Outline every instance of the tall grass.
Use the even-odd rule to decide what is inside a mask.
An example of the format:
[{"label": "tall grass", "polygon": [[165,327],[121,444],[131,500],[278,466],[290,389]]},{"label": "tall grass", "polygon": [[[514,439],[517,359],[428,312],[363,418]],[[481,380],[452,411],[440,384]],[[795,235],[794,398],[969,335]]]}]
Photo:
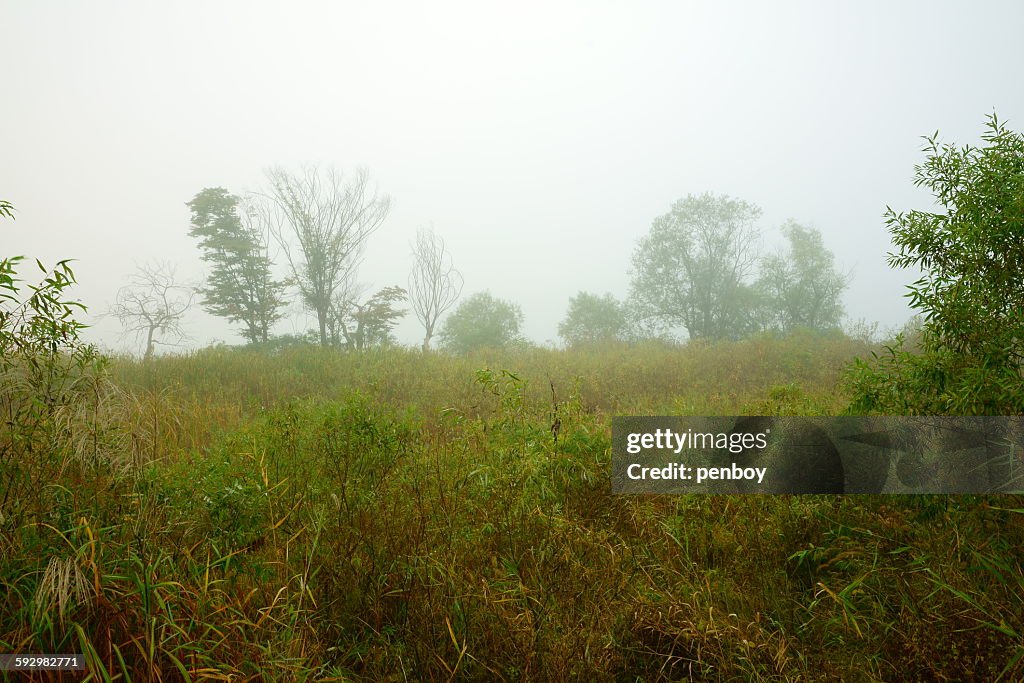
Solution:
[{"label": "tall grass", "polygon": [[[84,440],[76,437],[50,453],[63,477],[21,495],[39,498],[36,517],[0,527],[0,590],[10,595],[0,619],[0,647],[5,651],[84,652],[93,680],[880,680],[1015,680],[1024,675],[1021,552],[1024,535],[1020,501],[971,497],[614,496],[609,492],[610,418],[616,414],[816,414],[841,411],[840,370],[864,346],[841,337],[805,336],[705,346],[608,347],[583,351],[525,350],[460,358],[398,350],[349,355],[299,347],[273,355],[219,348],[144,363],[116,358],[104,409],[108,415],[101,466],[76,456]],[[83,435],[91,414],[68,407],[64,433]]]}]

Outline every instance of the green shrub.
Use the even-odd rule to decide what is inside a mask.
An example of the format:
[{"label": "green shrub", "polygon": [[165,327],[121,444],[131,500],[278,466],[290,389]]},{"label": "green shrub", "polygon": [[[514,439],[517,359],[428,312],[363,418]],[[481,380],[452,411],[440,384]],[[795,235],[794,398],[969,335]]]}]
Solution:
[{"label": "green shrub", "polygon": [[937,136],[928,139],[926,161],[916,168],[916,184],[931,190],[941,211],[887,212],[887,222],[897,251],[889,255],[890,266],[922,269],[923,275],[909,287],[910,304],[924,316],[918,351],[907,350],[902,336],[869,361],[857,360],[847,377],[854,412],[891,414],[1024,415],[1024,134],[1009,130],[992,114],[983,137],[984,147],[938,145]]}]

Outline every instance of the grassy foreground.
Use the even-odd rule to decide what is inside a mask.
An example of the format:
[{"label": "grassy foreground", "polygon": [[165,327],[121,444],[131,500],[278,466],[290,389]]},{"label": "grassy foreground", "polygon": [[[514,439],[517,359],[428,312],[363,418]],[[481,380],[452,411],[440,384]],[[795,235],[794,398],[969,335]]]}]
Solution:
[{"label": "grassy foreground", "polygon": [[[15,444],[0,473],[11,514],[0,522],[0,652],[86,653],[90,680],[508,680],[1018,680],[1024,677],[1024,505],[1014,497],[612,496],[609,478],[611,416],[618,414],[830,414],[844,409],[841,370],[866,347],[843,337],[804,336],[682,348],[652,345],[575,351],[527,350],[464,358],[397,350],[350,355],[299,347],[270,354],[220,348],[142,363],[123,358],[77,385],[78,401],[55,411],[51,423]],[[562,423],[557,444],[550,430],[556,415]]]}]

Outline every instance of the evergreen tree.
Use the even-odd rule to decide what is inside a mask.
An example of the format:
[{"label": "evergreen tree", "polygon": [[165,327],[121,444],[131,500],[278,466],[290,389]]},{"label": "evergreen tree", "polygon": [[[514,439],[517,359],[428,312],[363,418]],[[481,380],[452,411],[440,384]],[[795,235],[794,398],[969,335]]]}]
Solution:
[{"label": "evergreen tree", "polygon": [[250,343],[267,342],[271,326],[282,317],[284,282],[273,279],[271,271],[272,264],[267,254],[268,240],[259,228],[255,209],[242,210],[240,199],[222,187],[203,189],[187,204],[192,212],[190,235],[198,239],[203,260],[211,264],[211,270],[204,287],[200,289],[204,309],[213,314],[244,325],[243,335]]}]

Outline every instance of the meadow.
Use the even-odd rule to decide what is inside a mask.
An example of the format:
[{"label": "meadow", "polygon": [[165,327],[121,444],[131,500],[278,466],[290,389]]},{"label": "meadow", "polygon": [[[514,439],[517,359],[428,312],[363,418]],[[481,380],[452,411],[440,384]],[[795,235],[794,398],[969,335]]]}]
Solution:
[{"label": "meadow", "polygon": [[[850,405],[842,377],[853,358],[870,356],[872,345],[843,335],[807,333],[716,344],[639,344],[564,350],[528,348],[453,356],[394,348],[347,353],[306,346],[269,350],[222,347],[140,361],[122,356],[78,366],[53,402],[41,401],[31,432],[7,429],[1,481],[9,515],[0,522],[0,651],[85,654],[89,680],[376,681],[633,681],[682,680],[825,681],[1018,680],[1024,677],[1024,504],[1014,496],[615,496],[609,490],[612,415],[837,415]],[[30,405],[38,396],[37,384],[8,382],[8,404]]]}]

